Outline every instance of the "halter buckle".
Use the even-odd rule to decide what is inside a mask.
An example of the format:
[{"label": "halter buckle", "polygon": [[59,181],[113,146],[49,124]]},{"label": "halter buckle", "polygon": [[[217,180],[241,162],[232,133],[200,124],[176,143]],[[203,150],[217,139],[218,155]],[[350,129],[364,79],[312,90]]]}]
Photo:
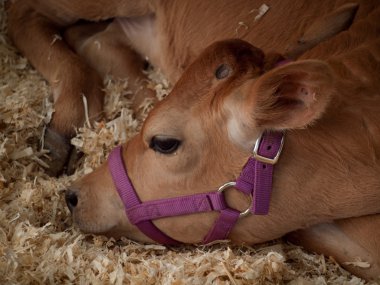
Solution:
[{"label": "halter buckle", "polygon": [[253,158],[260,162],[272,165],[276,164],[281,154],[283,147],[284,143],[284,139],[285,135],[282,136],[280,146],[274,158],[266,157],[258,153],[263,137],[264,134],[261,134],[257,140],[256,140],[254,148],[252,154],[253,152]]}]

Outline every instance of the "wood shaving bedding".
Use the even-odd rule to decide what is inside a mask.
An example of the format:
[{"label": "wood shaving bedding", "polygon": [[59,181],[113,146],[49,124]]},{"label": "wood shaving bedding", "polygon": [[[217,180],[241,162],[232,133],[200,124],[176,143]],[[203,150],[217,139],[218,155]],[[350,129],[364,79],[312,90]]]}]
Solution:
[{"label": "wood shaving bedding", "polygon": [[[40,139],[43,135],[44,126],[50,119],[54,110],[52,104],[45,99],[51,97],[51,92],[47,83],[12,46],[6,35],[6,21],[4,11],[4,3],[0,1],[0,284],[201,284],[353,284],[365,284],[362,280],[341,269],[334,261],[315,254],[307,253],[298,247],[277,241],[251,247],[234,246],[224,242],[207,247],[185,246],[174,248],[157,245],[144,245],[125,239],[117,241],[100,236],[84,235],[74,227],[64,202],[63,191],[73,180],[93,170],[105,160],[109,152],[114,146],[131,138],[141,126],[141,122],[134,119],[127,96],[129,92],[127,80],[105,79],[106,102],[105,109],[105,120],[78,129],[78,133],[71,143],[84,153],[84,158],[75,175],[56,178],[48,177],[44,171],[42,158],[47,155],[40,147]],[[160,100],[168,93],[169,87],[167,81],[155,73],[150,73],[149,86],[156,90]],[[151,108],[151,102],[146,102],[146,114]],[[59,36],[53,40],[60,40]]]}]

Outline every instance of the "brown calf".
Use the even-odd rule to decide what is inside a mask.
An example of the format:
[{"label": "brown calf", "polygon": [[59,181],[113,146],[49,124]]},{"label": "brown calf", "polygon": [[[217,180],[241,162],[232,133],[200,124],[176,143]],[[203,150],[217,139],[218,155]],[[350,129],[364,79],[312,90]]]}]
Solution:
[{"label": "brown calf", "polygon": [[[240,243],[256,243],[280,237],[290,232],[290,238],[310,249],[334,256],[342,264],[359,258],[372,264],[368,270],[345,265],[352,272],[368,279],[380,277],[380,184],[379,171],[380,129],[376,122],[380,119],[378,73],[380,66],[379,16],[380,10],[376,1],[359,1],[359,9],[348,31],[334,35],[347,26],[346,6],[345,1],[267,1],[270,10],[260,18],[261,1],[219,1],[211,5],[206,1],[79,1],[17,1],[10,6],[10,32],[17,46],[52,84],[56,111],[47,138],[54,146],[62,135],[71,136],[73,127],[83,122],[81,93],[88,97],[90,117],[95,118],[102,112],[101,74],[111,73],[121,76],[128,76],[133,83],[143,79],[141,68],[144,57],[161,69],[171,82],[178,81],[170,95],[151,112],[140,133],[123,147],[123,155],[128,174],[141,200],[145,201],[208,192],[237,177],[244,165],[259,134],[266,130],[286,130],[285,147],[275,170],[269,216],[252,215],[240,219],[229,235],[232,241]],[[79,227],[86,232],[104,233],[116,236],[124,235],[137,240],[152,242],[128,220],[106,164],[76,183],[67,193],[68,204]],[[194,215],[158,219],[153,223],[170,237],[185,243],[199,243],[213,224],[218,213],[202,213]],[[228,204],[235,209],[244,210],[249,202],[247,197],[232,189],[225,194]],[[94,21],[118,18],[110,24],[79,24],[66,30],[65,41],[53,41],[55,33],[81,19]],[[302,55],[297,61],[276,67],[277,56],[270,55],[271,50],[292,58]],[[137,83],[132,85],[138,95],[152,96]],[[202,52],[206,46],[225,38],[241,38],[247,42],[238,40],[217,42]],[[67,42],[78,52],[72,53]],[[95,47],[95,41],[100,42],[101,49]]]}]

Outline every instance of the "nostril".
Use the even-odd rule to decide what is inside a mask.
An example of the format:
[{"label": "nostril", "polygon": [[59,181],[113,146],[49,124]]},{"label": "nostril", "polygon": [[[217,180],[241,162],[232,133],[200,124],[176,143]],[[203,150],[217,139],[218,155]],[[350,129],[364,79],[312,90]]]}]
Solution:
[{"label": "nostril", "polygon": [[65,197],[66,203],[70,211],[71,213],[76,206],[77,206],[78,202],[78,197],[75,191],[74,191],[70,189],[68,190],[66,190]]}]

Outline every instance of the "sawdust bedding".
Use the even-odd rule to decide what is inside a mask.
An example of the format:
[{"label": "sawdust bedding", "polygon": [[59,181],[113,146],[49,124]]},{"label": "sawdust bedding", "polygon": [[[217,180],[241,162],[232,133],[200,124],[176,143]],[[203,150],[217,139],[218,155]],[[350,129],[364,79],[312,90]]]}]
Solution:
[{"label": "sawdust bedding", "polygon": [[[106,159],[108,153],[116,144],[128,140],[138,129],[142,122],[134,120],[125,95],[128,91],[127,81],[104,80],[107,95],[104,121],[80,128],[72,143],[85,154],[82,163],[74,175],[51,179],[44,172],[44,157],[49,154],[41,148],[41,139],[45,125],[52,115],[53,107],[49,100],[50,90],[46,82],[13,47],[5,34],[6,24],[3,0],[0,5],[0,190],[0,284],[366,284],[360,279],[351,275],[336,264],[333,259],[305,252],[301,248],[278,241],[252,247],[232,246],[226,242],[207,247],[186,246],[174,248],[157,245],[142,245],[126,239],[117,241],[103,237],[82,234],[72,224],[69,213],[65,205],[62,190],[75,179],[91,171]],[[164,96],[169,88],[164,79],[154,76],[151,86],[157,90],[158,96]],[[147,101],[146,112],[152,107]]]}]

